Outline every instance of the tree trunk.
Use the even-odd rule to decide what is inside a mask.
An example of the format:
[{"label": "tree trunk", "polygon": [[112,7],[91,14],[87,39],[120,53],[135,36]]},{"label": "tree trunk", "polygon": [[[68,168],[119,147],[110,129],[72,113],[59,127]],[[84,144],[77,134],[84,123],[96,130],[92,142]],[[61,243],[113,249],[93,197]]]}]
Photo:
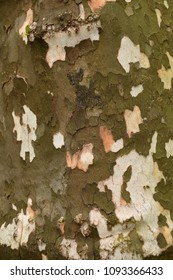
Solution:
[{"label": "tree trunk", "polygon": [[172,258],[173,232],[173,103],[172,86],[173,70],[172,23],[173,4],[171,0],[106,0],[75,1],[71,0],[28,0],[22,1],[10,0],[0,2],[0,84],[0,255],[0,259],[117,259]]}]

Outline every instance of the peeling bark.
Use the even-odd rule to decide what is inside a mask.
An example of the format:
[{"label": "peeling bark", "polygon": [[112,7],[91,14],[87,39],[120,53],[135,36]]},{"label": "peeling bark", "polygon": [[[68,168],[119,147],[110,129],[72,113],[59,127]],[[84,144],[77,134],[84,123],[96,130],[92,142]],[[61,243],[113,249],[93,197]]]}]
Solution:
[{"label": "peeling bark", "polygon": [[129,0],[79,1],[32,0],[20,1],[9,0],[0,2],[0,156],[0,259],[163,259],[171,259],[173,255],[173,117],[172,109],[173,99],[172,93],[173,63],[172,39],[173,4],[171,0],[163,1],[133,1]]}]

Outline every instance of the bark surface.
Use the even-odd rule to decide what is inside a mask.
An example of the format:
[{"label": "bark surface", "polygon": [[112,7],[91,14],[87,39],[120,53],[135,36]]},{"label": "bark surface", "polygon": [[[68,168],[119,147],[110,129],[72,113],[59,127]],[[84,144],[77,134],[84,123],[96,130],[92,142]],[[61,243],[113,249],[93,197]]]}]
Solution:
[{"label": "bark surface", "polygon": [[152,259],[172,259],[173,253],[173,96],[172,88],[173,68],[173,2],[169,0],[117,0],[111,1],[35,0],[7,0],[0,2],[0,259]]}]

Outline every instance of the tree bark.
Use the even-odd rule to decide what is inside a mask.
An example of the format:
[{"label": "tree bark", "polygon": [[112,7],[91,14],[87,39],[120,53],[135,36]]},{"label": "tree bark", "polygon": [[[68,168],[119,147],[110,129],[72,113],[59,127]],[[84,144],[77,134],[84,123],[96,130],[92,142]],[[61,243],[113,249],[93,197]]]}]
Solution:
[{"label": "tree bark", "polygon": [[0,2],[0,165],[0,259],[152,259],[172,259],[173,231],[173,106],[172,83],[173,74],[172,21],[173,5],[172,1],[144,0],[85,1],[61,0],[32,0],[18,1],[10,0]]}]

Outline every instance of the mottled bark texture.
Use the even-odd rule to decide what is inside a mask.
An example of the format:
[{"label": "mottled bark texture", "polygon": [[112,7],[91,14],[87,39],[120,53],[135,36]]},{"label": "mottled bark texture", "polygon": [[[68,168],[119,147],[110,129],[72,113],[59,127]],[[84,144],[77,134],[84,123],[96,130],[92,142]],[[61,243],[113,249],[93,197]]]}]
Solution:
[{"label": "mottled bark texture", "polygon": [[172,258],[173,232],[173,94],[172,89],[173,67],[173,0],[117,0],[112,1],[34,0],[0,0],[0,227],[0,259],[117,259]]}]

